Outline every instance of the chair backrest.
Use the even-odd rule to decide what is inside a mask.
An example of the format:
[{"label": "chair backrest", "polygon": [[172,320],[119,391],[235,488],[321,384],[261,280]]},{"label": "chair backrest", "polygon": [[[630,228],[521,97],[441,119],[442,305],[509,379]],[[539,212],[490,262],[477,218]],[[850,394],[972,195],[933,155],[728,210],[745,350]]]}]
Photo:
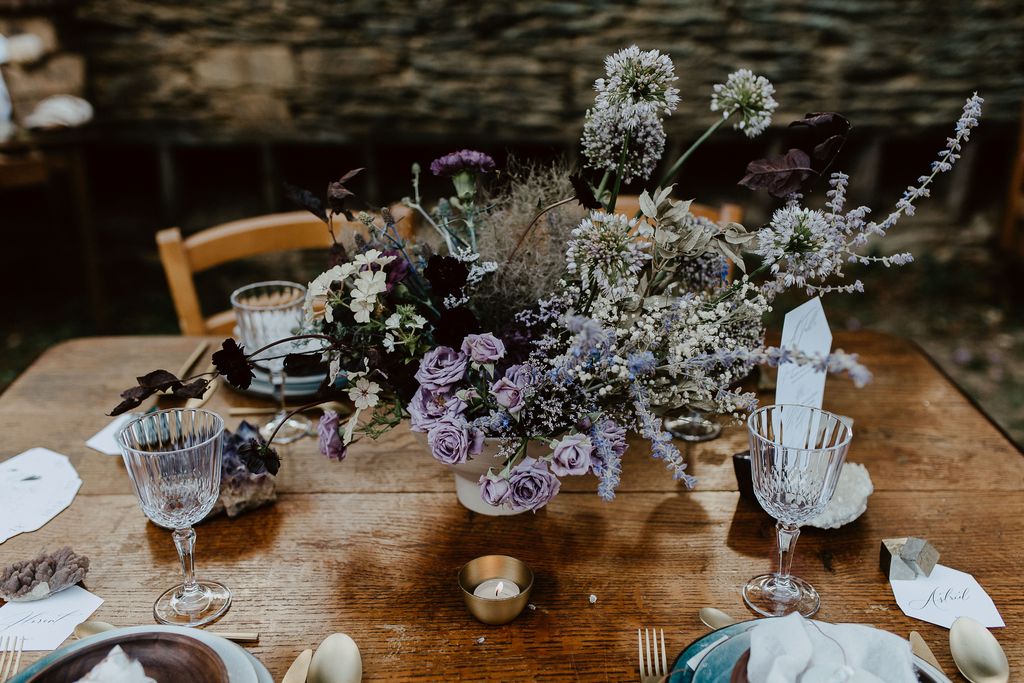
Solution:
[{"label": "chair backrest", "polygon": [[[690,212],[695,215],[707,218],[717,223],[735,222],[740,223],[743,218],[743,209],[738,205],[727,203],[717,208],[693,202],[690,206]],[[635,195],[625,195],[619,197],[616,203],[616,212],[632,216],[640,211],[639,197]]]},{"label": "chair backrest", "polygon": [[[738,205],[726,203],[717,208],[710,206],[696,203],[692,203],[689,208],[692,214],[703,217],[720,224],[730,222],[742,223],[743,218],[743,208]],[[632,216],[639,212],[639,197],[635,195],[627,195],[618,197],[616,204],[616,211]],[[727,281],[732,282],[734,274],[734,264],[730,261],[728,265],[728,270],[726,276]]]},{"label": "chair backrest", "polygon": [[[332,241],[324,223],[308,212],[297,211],[248,218],[211,227],[185,238],[178,227],[162,230],[155,236],[182,333],[186,335],[230,334],[234,325],[234,314],[230,309],[205,318],[202,312],[193,277],[197,273],[231,261],[263,254],[304,249],[327,249]],[[414,214],[404,206],[391,207],[403,237],[412,231]],[[334,219],[334,231],[338,237],[350,230],[364,230],[361,223],[350,222],[339,216]]]}]

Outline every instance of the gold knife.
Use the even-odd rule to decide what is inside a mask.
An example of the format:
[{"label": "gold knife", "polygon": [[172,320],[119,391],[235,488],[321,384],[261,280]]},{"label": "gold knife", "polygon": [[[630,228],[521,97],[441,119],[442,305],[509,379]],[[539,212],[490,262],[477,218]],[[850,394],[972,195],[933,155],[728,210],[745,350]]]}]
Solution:
[{"label": "gold knife", "polygon": [[909,635],[909,640],[913,654],[930,664],[945,675],[945,673],[930,648],[917,631],[911,631]]}]

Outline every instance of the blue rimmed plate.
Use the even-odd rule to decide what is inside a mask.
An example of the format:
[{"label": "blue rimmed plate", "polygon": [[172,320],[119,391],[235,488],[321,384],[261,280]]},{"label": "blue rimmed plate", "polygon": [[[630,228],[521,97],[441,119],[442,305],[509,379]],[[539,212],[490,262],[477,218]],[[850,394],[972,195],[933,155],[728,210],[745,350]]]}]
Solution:
[{"label": "blue rimmed plate", "polygon": [[[709,633],[696,640],[683,650],[673,663],[668,683],[708,683],[728,682],[739,657],[749,649],[750,635],[748,631],[761,620],[756,619],[737,623]],[[915,657],[914,661],[919,680],[923,683],[952,683],[949,679],[925,661]],[[688,664],[698,658],[696,670]]]}]

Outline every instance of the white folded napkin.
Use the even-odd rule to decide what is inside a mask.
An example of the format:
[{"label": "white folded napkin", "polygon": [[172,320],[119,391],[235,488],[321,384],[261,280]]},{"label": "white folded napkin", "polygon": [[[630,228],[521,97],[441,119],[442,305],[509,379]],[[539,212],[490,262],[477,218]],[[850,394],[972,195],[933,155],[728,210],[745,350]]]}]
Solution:
[{"label": "white folded napkin", "polygon": [[79,679],[76,683],[157,683],[154,679],[147,676],[141,664],[137,661],[130,658],[119,646],[115,646],[105,658],[98,664],[83,678]]},{"label": "white folded napkin", "polygon": [[858,624],[824,624],[807,620],[796,613],[783,618],[766,619],[751,629],[751,654],[747,671],[750,683],[917,683],[909,641],[889,633]]}]

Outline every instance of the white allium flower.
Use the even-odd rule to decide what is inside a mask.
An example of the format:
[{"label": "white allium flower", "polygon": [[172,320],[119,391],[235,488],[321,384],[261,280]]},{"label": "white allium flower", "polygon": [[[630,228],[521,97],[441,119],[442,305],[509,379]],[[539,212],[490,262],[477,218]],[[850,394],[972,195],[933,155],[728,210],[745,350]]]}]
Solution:
[{"label": "white allium flower", "polygon": [[641,51],[635,44],[606,57],[605,64],[607,78],[598,78],[593,86],[597,92],[595,107],[599,112],[608,109],[616,111],[616,117],[629,131],[642,124],[653,115],[673,113],[679,102],[679,90],[671,85],[677,79],[671,59],[657,50]]},{"label": "white allium flower", "polygon": [[785,287],[807,285],[809,281],[823,280],[841,267],[846,246],[846,241],[834,221],[829,221],[825,214],[820,211],[796,206],[788,206],[774,212],[770,224],[757,232],[758,244],[756,252],[773,264],[771,269],[776,275],[781,272],[779,284]]},{"label": "white allium flower", "polygon": [[360,378],[356,382],[353,388],[349,390],[348,394],[350,399],[355,404],[356,408],[361,410],[375,406],[379,401],[379,395],[380,388],[378,384],[365,378]]},{"label": "white allium flower", "polygon": [[567,272],[579,275],[585,289],[596,286],[604,297],[615,300],[620,299],[634,291],[638,279],[637,275],[650,257],[632,234],[636,221],[623,214],[607,214],[594,211],[589,218],[584,218],[574,230],[566,254]]},{"label": "white allium flower", "polygon": [[623,142],[628,132],[630,137],[623,172],[623,182],[629,183],[636,177],[646,180],[653,172],[664,151],[666,137],[662,122],[657,113],[647,113],[630,133],[613,110],[587,110],[582,139],[583,153],[590,167],[613,172],[617,171],[622,152]]},{"label": "white allium flower", "polygon": [[729,75],[725,83],[714,85],[710,107],[711,111],[721,111],[723,117],[727,118],[734,113],[739,114],[739,119],[734,125],[735,129],[742,130],[748,138],[754,138],[763,132],[771,124],[772,114],[779,105],[773,97],[775,87],[764,77],[755,75],[748,69],[741,69]]}]

